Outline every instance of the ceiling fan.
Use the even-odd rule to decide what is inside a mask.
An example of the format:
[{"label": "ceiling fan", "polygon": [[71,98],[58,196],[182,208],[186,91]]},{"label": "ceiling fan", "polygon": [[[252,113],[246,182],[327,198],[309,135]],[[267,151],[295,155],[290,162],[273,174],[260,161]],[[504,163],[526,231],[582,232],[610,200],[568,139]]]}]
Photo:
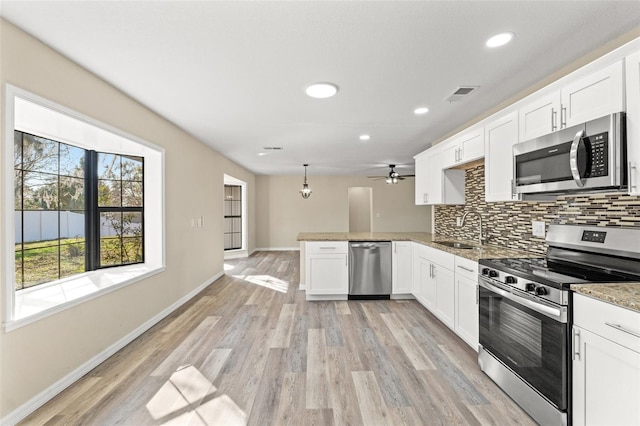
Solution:
[{"label": "ceiling fan", "polygon": [[396,164],[389,164],[390,171],[387,176],[367,176],[376,180],[385,179],[386,184],[397,184],[400,180],[404,180],[407,177],[411,177],[416,175],[412,175],[414,174],[401,176],[398,172],[395,171]]}]

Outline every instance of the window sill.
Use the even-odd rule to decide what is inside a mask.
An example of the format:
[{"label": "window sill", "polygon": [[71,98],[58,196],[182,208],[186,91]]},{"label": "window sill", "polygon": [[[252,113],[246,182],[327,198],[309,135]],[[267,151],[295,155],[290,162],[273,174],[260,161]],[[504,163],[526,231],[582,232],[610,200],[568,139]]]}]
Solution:
[{"label": "window sill", "polygon": [[4,323],[4,331],[8,332],[65,310],[82,303],[149,277],[165,270],[165,266],[153,266],[145,264],[131,265],[88,272],[78,276],[15,292],[14,314],[12,319]]}]

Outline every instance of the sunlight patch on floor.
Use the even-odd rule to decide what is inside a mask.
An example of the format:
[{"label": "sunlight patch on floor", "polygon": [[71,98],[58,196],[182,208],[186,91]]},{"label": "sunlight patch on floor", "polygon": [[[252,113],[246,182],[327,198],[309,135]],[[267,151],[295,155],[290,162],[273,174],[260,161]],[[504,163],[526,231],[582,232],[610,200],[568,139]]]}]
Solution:
[{"label": "sunlight patch on floor", "polygon": [[147,410],[154,420],[160,420],[162,425],[168,426],[173,425],[247,425],[247,415],[229,396],[223,395],[213,398],[203,403],[206,397],[210,397],[214,395],[217,389],[199,370],[191,365],[180,368],[167,380],[153,397],[146,405]]},{"label": "sunlight patch on floor", "polygon": [[287,293],[289,283],[269,275],[232,275],[234,278],[241,279],[248,282],[283,293]]}]

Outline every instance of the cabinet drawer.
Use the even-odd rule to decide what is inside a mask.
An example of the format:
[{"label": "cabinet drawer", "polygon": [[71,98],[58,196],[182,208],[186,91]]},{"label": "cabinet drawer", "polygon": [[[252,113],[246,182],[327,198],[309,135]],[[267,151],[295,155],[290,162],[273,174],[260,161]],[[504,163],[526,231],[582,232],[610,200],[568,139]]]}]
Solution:
[{"label": "cabinet drawer", "polygon": [[640,353],[640,313],[589,297],[580,294],[574,293],[574,324],[630,349]]},{"label": "cabinet drawer", "polygon": [[449,270],[453,270],[455,261],[454,262],[455,255],[429,246],[425,246],[425,252],[428,259],[433,263],[441,266]]},{"label": "cabinet drawer", "polygon": [[348,254],[348,242],[344,241],[319,241],[317,242],[306,242],[306,246],[305,249],[307,254],[329,254],[333,253]]},{"label": "cabinet drawer", "polygon": [[463,276],[475,281],[477,280],[478,270],[478,263],[474,261],[464,258],[455,255],[455,272],[456,276]]}]

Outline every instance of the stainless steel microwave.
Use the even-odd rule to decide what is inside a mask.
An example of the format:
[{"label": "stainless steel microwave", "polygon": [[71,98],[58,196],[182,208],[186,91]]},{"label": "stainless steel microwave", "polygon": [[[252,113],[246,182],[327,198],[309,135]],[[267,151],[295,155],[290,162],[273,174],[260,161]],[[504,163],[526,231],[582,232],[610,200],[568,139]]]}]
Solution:
[{"label": "stainless steel microwave", "polygon": [[627,189],[626,138],[626,118],[624,112],[613,114],[514,145],[513,150],[514,190],[526,200],[531,194],[556,195],[577,192],[609,192],[623,191]]}]

